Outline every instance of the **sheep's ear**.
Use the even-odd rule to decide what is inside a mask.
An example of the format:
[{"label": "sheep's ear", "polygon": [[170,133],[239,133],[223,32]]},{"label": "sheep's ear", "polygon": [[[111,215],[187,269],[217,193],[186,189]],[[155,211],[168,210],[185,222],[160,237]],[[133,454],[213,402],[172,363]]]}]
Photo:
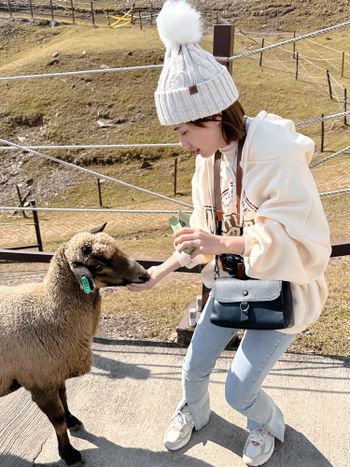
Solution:
[{"label": "sheep's ear", "polygon": [[95,289],[95,285],[91,271],[85,266],[81,264],[72,267],[72,270],[74,274],[77,279],[80,286],[84,293],[88,294],[93,292]]},{"label": "sheep's ear", "polygon": [[91,230],[90,233],[92,234],[96,234],[103,231],[105,228],[107,224],[108,223],[105,223],[101,226]]}]

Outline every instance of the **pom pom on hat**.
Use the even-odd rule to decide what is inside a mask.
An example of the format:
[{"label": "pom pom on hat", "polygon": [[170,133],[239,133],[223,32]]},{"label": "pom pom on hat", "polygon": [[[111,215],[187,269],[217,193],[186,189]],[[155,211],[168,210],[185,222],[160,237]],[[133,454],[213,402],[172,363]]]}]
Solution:
[{"label": "pom pom on hat", "polygon": [[234,82],[225,66],[219,64],[213,55],[202,48],[198,44],[202,36],[202,26],[200,14],[184,0],[167,0],[157,18],[157,24],[160,37],[167,48],[163,67],[155,94],[155,100],[158,117],[161,125],[172,125],[194,121],[198,119],[217,114],[227,108],[238,99],[239,94]]},{"label": "pom pom on hat", "polygon": [[167,0],[157,18],[157,25],[159,34],[162,41],[167,48],[180,46],[186,44],[195,44],[199,43],[202,37],[202,26],[200,13],[193,8],[184,0]]}]

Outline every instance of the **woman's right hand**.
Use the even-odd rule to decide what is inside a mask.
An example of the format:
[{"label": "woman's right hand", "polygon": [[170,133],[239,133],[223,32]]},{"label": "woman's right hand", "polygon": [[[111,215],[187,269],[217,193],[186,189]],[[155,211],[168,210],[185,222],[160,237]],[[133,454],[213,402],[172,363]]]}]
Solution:
[{"label": "woman's right hand", "polygon": [[129,284],[126,286],[128,290],[134,292],[138,292],[148,290],[154,287],[166,274],[163,273],[161,264],[160,266],[154,266],[150,267],[147,271],[149,273],[150,277],[150,278],[147,282],[139,284]]}]

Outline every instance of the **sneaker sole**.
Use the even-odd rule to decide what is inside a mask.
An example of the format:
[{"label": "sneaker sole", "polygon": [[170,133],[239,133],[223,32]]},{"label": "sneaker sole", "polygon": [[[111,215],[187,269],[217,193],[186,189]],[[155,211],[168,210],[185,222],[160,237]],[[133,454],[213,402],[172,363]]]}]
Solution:
[{"label": "sneaker sole", "polygon": [[270,449],[265,455],[266,456],[263,460],[254,462],[255,461],[249,462],[249,461],[247,457],[243,455],[243,460],[248,466],[253,467],[258,467],[266,463],[271,457],[274,451],[275,447],[275,444],[274,441]]},{"label": "sneaker sole", "polygon": [[180,449],[186,445],[190,440],[193,432],[193,428],[186,437],[181,440],[181,442],[175,443],[174,444],[170,442],[166,441],[164,441],[164,445],[167,449],[171,451],[175,451]]}]

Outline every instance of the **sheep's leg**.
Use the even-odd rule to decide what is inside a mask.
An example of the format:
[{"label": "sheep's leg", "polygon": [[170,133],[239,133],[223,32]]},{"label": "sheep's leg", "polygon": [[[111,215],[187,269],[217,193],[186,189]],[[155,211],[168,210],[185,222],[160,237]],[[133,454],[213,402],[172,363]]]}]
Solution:
[{"label": "sheep's leg", "polygon": [[64,383],[59,389],[59,396],[61,401],[64,408],[67,427],[70,431],[75,431],[83,427],[83,423],[77,418],[73,415],[71,413],[68,407],[67,400],[66,391],[66,387]]},{"label": "sheep's leg", "polygon": [[1,392],[1,388],[0,391],[0,397],[4,396],[16,391],[17,390],[22,387],[18,382],[16,379],[13,379],[9,385],[7,386],[5,391]]},{"label": "sheep's leg", "polygon": [[58,391],[52,392],[36,391],[32,391],[32,399],[47,416],[55,429],[58,441],[58,449],[60,457],[69,465],[72,465],[81,462],[81,453],[73,447],[70,442],[67,431],[67,427],[64,408],[59,396]]}]

